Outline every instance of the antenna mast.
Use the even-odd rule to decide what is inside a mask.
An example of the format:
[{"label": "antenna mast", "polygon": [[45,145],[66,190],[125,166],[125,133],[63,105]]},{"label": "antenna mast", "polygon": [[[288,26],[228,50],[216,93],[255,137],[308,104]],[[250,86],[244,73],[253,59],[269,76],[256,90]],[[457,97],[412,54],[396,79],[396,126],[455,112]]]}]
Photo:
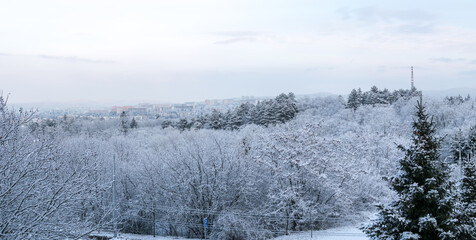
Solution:
[{"label": "antenna mast", "polygon": [[414,75],[413,66],[411,66],[411,89],[414,89]]}]

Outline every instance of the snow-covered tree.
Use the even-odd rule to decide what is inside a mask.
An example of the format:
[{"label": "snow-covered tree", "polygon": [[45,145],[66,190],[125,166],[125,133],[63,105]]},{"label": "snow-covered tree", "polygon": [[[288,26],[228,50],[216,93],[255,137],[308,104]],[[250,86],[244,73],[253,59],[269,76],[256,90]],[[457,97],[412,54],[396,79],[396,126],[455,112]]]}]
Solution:
[{"label": "snow-covered tree", "polygon": [[129,122],[127,113],[124,111],[122,111],[121,115],[120,113],[120,118],[119,129],[124,135],[127,134],[129,126],[128,122]]},{"label": "snow-covered tree", "polygon": [[355,112],[357,109],[360,105],[359,97],[357,92],[354,88],[349,95],[347,103],[347,108],[353,109]]},{"label": "snow-covered tree", "polygon": [[8,109],[5,99],[0,94],[0,215],[0,239],[70,239],[80,237],[95,229],[94,217],[92,213],[84,210],[83,203],[94,200],[97,193],[104,190],[97,181],[95,152],[84,149],[77,151],[69,146],[63,139],[57,139],[57,133],[45,134],[39,133],[31,134],[30,129],[25,127],[32,120],[33,112],[26,112],[21,109],[16,111]]},{"label": "snow-covered tree", "polygon": [[425,240],[436,239],[454,239],[455,231],[452,217],[453,205],[451,195],[452,186],[445,166],[439,155],[439,148],[440,140],[435,137],[435,129],[433,121],[429,117],[421,101],[417,105],[416,118],[413,123],[412,145],[408,148],[400,147],[405,153],[405,157],[400,160],[399,175],[390,180],[392,187],[398,195],[398,199],[386,207],[380,207],[379,218],[363,230],[373,239],[421,239]]},{"label": "snow-covered tree", "polygon": [[464,162],[464,172],[462,180],[460,192],[459,201],[455,210],[455,217],[458,221],[456,222],[457,230],[458,230],[457,239],[465,240],[468,239],[476,239],[476,165],[474,161],[475,160],[467,159]]},{"label": "snow-covered tree", "polygon": [[133,117],[131,121],[130,126],[131,129],[139,127],[138,126],[137,121],[136,121],[134,117]]},{"label": "snow-covered tree", "polygon": [[474,159],[476,159],[476,155],[475,157],[476,151],[476,125],[471,127],[468,136],[467,147],[469,151],[469,158]]},{"label": "snow-covered tree", "polygon": [[223,114],[219,111],[215,109],[214,108],[208,119],[209,125],[211,129],[216,129],[214,130],[222,129],[225,125],[224,118]]},{"label": "snow-covered tree", "polygon": [[454,163],[458,163],[461,159],[462,162],[463,160],[468,158],[469,151],[468,140],[460,129],[454,136],[451,140],[451,145],[450,143],[451,148],[450,150],[452,157],[452,159]]},{"label": "snow-covered tree", "polygon": [[173,122],[169,120],[165,120],[161,123],[161,127],[164,129],[170,127],[174,126],[173,125]]},{"label": "snow-covered tree", "polygon": [[183,131],[186,129],[187,129],[188,123],[187,119],[185,118],[181,118],[176,124],[175,122],[175,126],[178,130]]}]

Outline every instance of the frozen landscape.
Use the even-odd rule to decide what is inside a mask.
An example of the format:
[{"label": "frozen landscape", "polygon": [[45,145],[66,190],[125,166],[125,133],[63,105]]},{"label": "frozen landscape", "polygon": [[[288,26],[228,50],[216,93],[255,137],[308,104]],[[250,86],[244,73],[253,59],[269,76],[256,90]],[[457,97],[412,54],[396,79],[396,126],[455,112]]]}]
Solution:
[{"label": "frozen landscape", "polygon": [[64,1],[60,0],[3,1],[0,5],[0,240],[111,240],[116,234],[115,240],[187,239],[234,240],[390,240],[476,240],[476,0],[397,1],[353,0],[321,1],[291,0],[99,0]]},{"label": "frozen landscape", "polygon": [[[311,228],[316,239],[363,238],[386,233],[386,227],[405,217],[405,212],[412,209],[405,199],[420,199],[435,207],[428,208],[425,215],[415,221],[434,223],[444,216],[449,221],[459,223],[464,231],[459,232],[444,224],[429,234],[472,234],[474,187],[476,170],[472,157],[476,148],[475,101],[470,97],[425,98],[423,106],[417,89],[391,92],[374,87],[369,91],[352,90],[347,100],[337,96],[296,99],[291,92],[256,104],[244,103],[224,113],[215,110],[196,117],[173,119],[150,119],[136,115],[110,113],[109,118],[84,118],[66,115],[56,118],[36,117],[36,112],[10,110],[5,98],[1,98],[1,140],[3,185],[1,194],[3,235],[12,239],[33,236],[51,236],[55,238],[70,238],[74,236],[88,236],[91,231],[111,232],[116,228],[122,237],[134,239],[148,235],[219,239],[231,237],[243,239],[303,239],[310,235]],[[356,228],[339,228],[340,226],[367,226],[365,234]],[[439,216],[432,212],[441,207],[448,210],[447,214]],[[458,194],[449,195],[449,188]],[[380,208],[378,204],[395,208]],[[397,220],[392,217],[402,213]]]}]

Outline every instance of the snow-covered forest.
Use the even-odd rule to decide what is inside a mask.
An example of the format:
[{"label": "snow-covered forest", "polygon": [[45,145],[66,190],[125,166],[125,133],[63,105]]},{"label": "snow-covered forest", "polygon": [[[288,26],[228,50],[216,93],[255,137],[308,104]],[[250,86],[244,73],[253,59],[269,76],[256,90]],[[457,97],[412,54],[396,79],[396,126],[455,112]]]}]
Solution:
[{"label": "snow-covered forest", "polygon": [[[351,91],[350,100],[340,97],[304,98],[294,101],[294,95],[280,95],[283,103],[297,107],[290,117],[283,111],[281,119],[272,119],[269,114],[259,119],[269,119],[258,125],[259,110],[249,114],[242,113],[242,118],[221,119],[220,116],[237,116],[230,113],[210,113],[216,119],[208,123],[231,122],[233,127],[204,127],[200,121],[162,124],[161,120],[134,120],[126,115],[112,120],[88,120],[66,117],[53,120],[37,119],[35,112],[10,107],[5,96],[0,98],[0,239],[61,239],[87,236],[90,232],[113,231],[115,221],[120,232],[200,238],[206,236],[211,239],[264,239],[293,232],[334,227],[349,223],[358,224],[368,219],[369,214],[376,212],[378,203],[388,203],[396,197],[389,184],[389,179],[399,173],[398,163],[406,154],[396,146],[410,147],[412,140],[412,123],[415,118],[417,97],[410,95],[385,102],[376,95],[375,102],[364,105],[351,99],[358,99],[358,91]],[[435,124],[437,137],[443,137],[438,156],[449,165],[446,170],[452,179],[458,179],[460,158],[470,159],[476,148],[476,102],[470,98],[460,101],[423,97],[423,103]],[[235,111],[246,112],[250,109],[280,108],[277,100],[270,100],[268,105],[250,106]],[[115,179],[115,205],[113,199],[113,179]],[[205,217],[207,221],[206,233],[204,226]]]}]

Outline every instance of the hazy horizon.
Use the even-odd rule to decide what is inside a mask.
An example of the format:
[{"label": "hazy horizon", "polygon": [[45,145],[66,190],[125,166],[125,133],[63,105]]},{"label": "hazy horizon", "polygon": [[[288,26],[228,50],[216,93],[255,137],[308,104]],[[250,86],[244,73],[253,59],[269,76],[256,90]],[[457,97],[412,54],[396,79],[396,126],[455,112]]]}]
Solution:
[{"label": "hazy horizon", "polygon": [[185,1],[141,1],[132,3],[128,1],[19,1],[4,3],[0,12],[0,90],[10,94],[11,103],[70,102],[81,100],[97,102],[152,100],[159,102],[183,102],[232,98],[243,96],[274,96],[282,92],[293,92],[297,94],[310,94],[324,92],[344,95],[354,88],[368,89],[372,86],[391,89],[410,88],[410,65],[415,67],[415,84],[420,89],[430,91],[457,88],[473,88],[476,75],[476,23],[474,13],[476,2],[470,1],[441,2],[437,1],[377,1],[373,0],[355,1],[346,0],[322,2],[302,0],[294,1]]},{"label": "hazy horizon", "polygon": [[[44,110],[55,109],[81,108],[100,109],[104,109],[116,106],[135,106],[146,103],[155,104],[181,104],[191,102],[197,103],[204,102],[207,100],[218,100],[231,99],[250,98],[248,97],[259,99],[272,99],[277,96],[230,96],[226,98],[206,98],[180,102],[164,101],[153,99],[113,99],[101,101],[99,100],[79,99],[68,101],[37,102],[15,102],[13,94],[10,95],[3,93],[4,97],[9,97],[8,102],[15,107],[21,107],[29,109],[40,109]],[[464,97],[469,94],[473,97],[476,97],[476,88],[455,88],[451,89],[431,90],[422,90],[424,97],[437,98],[443,98],[447,96],[455,96],[460,95]],[[326,97],[333,96],[335,97],[340,96],[347,97],[350,92],[350,88],[346,94],[339,94],[327,92],[320,92],[305,94],[295,93],[298,99],[302,97],[306,97],[310,96],[315,97]],[[364,91],[368,91],[370,89],[361,89]],[[398,89],[389,89],[391,91]],[[282,93],[288,93],[287,91]]]}]

